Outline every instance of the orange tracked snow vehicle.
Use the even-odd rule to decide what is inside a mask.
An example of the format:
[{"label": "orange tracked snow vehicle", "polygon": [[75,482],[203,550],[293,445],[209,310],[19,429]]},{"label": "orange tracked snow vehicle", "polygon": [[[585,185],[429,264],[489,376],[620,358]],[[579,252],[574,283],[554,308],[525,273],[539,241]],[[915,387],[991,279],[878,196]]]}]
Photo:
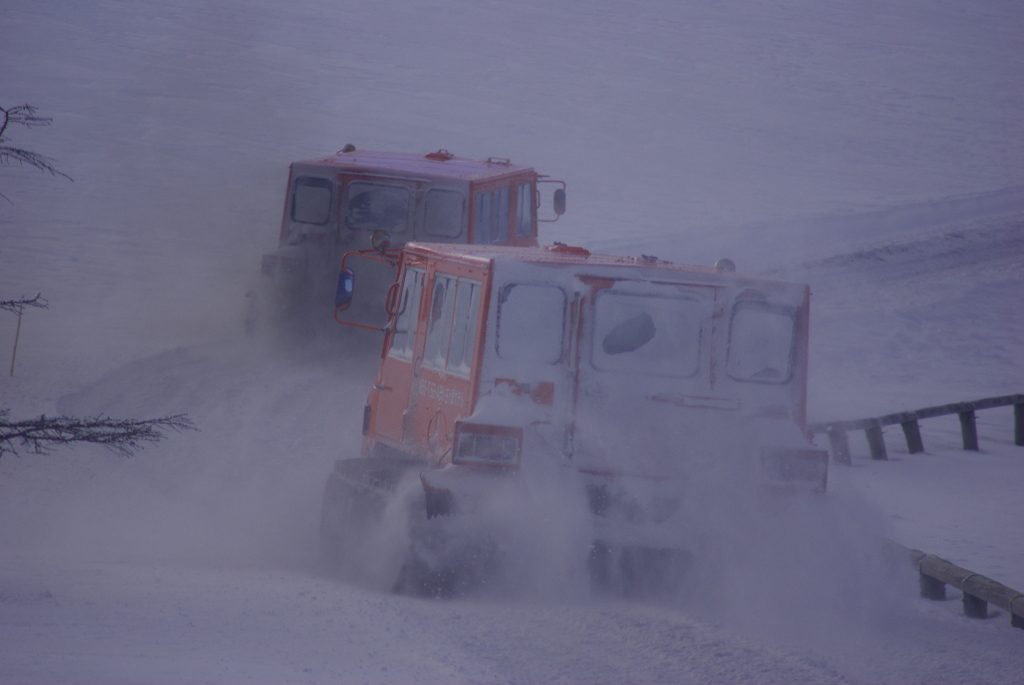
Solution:
[{"label": "orange tracked snow vehicle", "polygon": [[[264,300],[270,301],[270,315],[288,314],[326,320],[333,308],[330,304],[338,262],[344,253],[363,250],[370,252],[401,246],[412,240],[435,242],[537,246],[537,221],[555,221],[565,208],[564,182],[548,180],[530,167],[513,164],[508,159],[492,158],[482,161],[458,158],[444,150],[424,155],[356,150],[351,144],[330,157],[291,164],[278,249],[263,256]],[[378,327],[383,323],[381,302],[386,288],[394,279],[393,265],[384,260],[354,260],[349,266],[359,273],[360,289],[353,299],[349,316],[360,316],[364,323]],[[554,216],[538,218],[541,185],[554,185]]]},{"label": "orange tracked snow vehicle", "polygon": [[[589,510],[592,573],[598,577],[638,575],[640,566],[664,570],[668,552],[686,545],[678,533],[687,526],[682,502],[696,475],[711,470],[763,487],[818,491],[826,489],[827,453],[809,445],[805,426],[807,371],[809,288],[805,285],[748,277],[728,269],[677,265],[652,258],[604,256],[561,244],[542,248],[412,244],[392,253],[399,272],[388,298],[389,318],[379,368],[364,411],[362,457],[338,461],[326,487],[321,532],[325,550],[336,557],[352,552],[353,528],[380,516],[405,485],[412,498],[410,526],[413,547],[427,539],[435,552],[443,521],[471,520],[490,494],[513,483],[529,483],[532,474],[559,474]],[[466,575],[466,558],[483,559],[479,545],[464,556],[409,553],[398,586],[422,592],[451,592]],[[353,291],[351,274],[346,274],[341,291]]]}]

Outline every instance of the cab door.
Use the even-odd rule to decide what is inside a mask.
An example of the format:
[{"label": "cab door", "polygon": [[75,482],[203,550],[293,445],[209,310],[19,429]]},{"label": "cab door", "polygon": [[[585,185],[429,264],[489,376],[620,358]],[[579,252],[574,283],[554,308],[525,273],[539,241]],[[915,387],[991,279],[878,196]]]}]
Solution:
[{"label": "cab door", "polygon": [[424,318],[421,323],[422,343],[413,366],[413,386],[408,409],[409,415],[407,439],[417,454],[435,463],[450,461],[454,422],[469,415],[472,411],[480,333],[485,272],[483,268],[464,265],[451,265],[429,273],[427,293],[423,300]]},{"label": "cab door", "polygon": [[370,394],[370,423],[367,429],[372,438],[382,438],[397,448],[405,442],[409,407],[413,382],[413,365],[417,344],[417,327],[420,316],[427,271],[424,266],[406,266],[403,276],[402,286],[393,328],[388,339],[388,347]]}]

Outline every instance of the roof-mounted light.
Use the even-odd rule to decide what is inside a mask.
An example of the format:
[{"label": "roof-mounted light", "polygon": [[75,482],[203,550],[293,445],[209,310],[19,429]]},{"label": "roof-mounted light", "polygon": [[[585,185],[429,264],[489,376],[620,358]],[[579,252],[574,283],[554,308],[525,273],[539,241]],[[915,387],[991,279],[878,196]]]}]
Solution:
[{"label": "roof-mounted light", "polygon": [[556,242],[552,245],[544,246],[549,251],[561,254],[568,254],[583,257],[589,257],[591,253],[585,248],[578,246],[572,246],[560,242]]},{"label": "roof-mounted light", "polygon": [[445,149],[439,149],[438,151],[426,154],[424,158],[436,161],[447,161],[453,158],[455,156]]}]

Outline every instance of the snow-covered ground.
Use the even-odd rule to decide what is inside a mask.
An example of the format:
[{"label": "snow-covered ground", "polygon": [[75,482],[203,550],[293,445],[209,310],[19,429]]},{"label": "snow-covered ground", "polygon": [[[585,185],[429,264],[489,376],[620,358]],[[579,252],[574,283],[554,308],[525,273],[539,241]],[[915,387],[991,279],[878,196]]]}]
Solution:
[{"label": "snow-covered ground", "polygon": [[[758,541],[749,554],[724,554],[720,578],[696,577],[686,598],[662,606],[591,597],[570,582],[519,595],[438,602],[391,596],[323,577],[315,560],[319,496],[333,460],[354,449],[373,356],[354,364],[323,341],[286,352],[240,335],[245,292],[256,276],[260,254],[275,244],[288,163],[354,144],[361,148],[509,157],[569,182],[569,214],[544,228],[546,239],[700,264],[729,256],[744,270],[812,284],[811,420],[854,418],[1024,390],[1024,9],[1014,2],[777,3],[575,2],[437,0],[418,3],[174,1],[72,3],[8,0],[0,10],[0,107],[29,102],[55,118],[52,128],[8,131],[10,142],[54,157],[74,183],[19,167],[1,167],[0,300],[43,293],[51,308],[24,316],[15,377],[0,379],[0,405],[17,417],[62,413],[142,417],[186,411],[202,431],[178,434],[128,460],[88,447],[0,459],[0,683],[389,682],[570,683],[1019,682],[1024,672],[1024,631],[1010,629],[1005,611],[984,622],[962,617],[956,595],[943,604],[917,599],[913,572],[889,568],[876,552],[883,536],[928,551],[1024,591],[1023,448],[1013,446],[1010,410],[979,412],[980,453],[961,451],[956,417],[922,422],[926,454],[907,455],[898,427],[887,431],[890,462],[870,462],[861,437],[853,435],[854,467],[833,469],[828,497],[809,509],[778,507],[736,539]],[[0,311],[0,353],[12,349],[15,318]]]}]

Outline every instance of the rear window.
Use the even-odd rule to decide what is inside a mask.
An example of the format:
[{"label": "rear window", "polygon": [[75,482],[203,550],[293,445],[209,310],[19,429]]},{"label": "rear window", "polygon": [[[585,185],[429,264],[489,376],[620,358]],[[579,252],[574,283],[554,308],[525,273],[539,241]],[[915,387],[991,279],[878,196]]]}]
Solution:
[{"label": "rear window", "polygon": [[499,294],[496,345],[498,355],[503,359],[518,362],[530,362],[546,364],[557,364],[562,358],[565,345],[564,336],[567,298],[565,292],[559,287],[549,285],[511,284],[503,287]]},{"label": "rear window", "polygon": [[298,177],[294,183],[292,199],[291,218],[294,222],[318,225],[324,225],[330,220],[333,189],[333,182],[327,179],[315,177]]},{"label": "rear window", "polygon": [[592,347],[592,365],[602,371],[683,377],[694,376],[699,367],[704,306],[700,301],[680,296],[632,293],[605,290],[598,293],[594,305],[594,333]]},{"label": "rear window", "polygon": [[766,383],[786,383],[791,376],[793,367],[796,319],[794,310],[761,302],[740,301],[734,308],[730,326],[729,347],[726,368],[728,375],[735,380]]}]

